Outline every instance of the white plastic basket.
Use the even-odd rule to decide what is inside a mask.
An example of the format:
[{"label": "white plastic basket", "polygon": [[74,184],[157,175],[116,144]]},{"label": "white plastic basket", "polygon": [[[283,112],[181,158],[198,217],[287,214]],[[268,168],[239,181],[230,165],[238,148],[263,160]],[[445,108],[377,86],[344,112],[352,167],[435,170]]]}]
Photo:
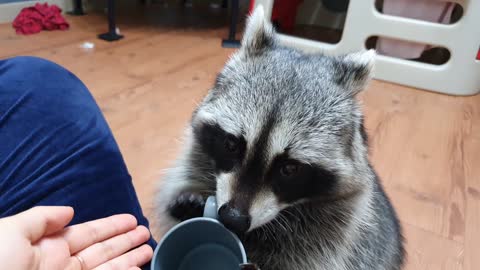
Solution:
[{"label": "white plastic basket", "polygon": [[[374,77],[378,79],[451,95],[473,95],[480,92],[480,61],[476,59],[480,44],[480,0],[449,0],[460,4],[463,8],[463,16],[459,21],[453,24],[440,24],[382,14],[375,9],[375,0],[350,0],[343,32],[340,42],[336,44],[331,44],[280,34],[280,39],[283,44],[311,52],[320,51],[329,54],[341,54],[365,49],[365,43],[368,38],[374,36],[380,36],[420,43],[439,45],[449,49],[451,56],[447,63],[440,65],[434,65],[391,57],[377,55],[375,73]],[[266,16],[270,18],[274,0],[255,0],[255,6],[260,5],[264,7]]]}]

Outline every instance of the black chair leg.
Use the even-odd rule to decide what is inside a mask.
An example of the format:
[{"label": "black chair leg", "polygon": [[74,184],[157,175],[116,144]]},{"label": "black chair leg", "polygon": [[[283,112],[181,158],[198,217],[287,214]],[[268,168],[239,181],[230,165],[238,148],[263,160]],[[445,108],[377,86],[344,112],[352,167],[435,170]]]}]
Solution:
[{"label": "black chair leg", "polygon": [[222,47],[227,48],[239,48],[240,46],[240,41],[235,39],[236,32],[237,28],[238,19],[239,11],[239,0],[232,0],[231,5],[231,11],[230,26],[228,38],[223,40],[222,43]]},{"label": "black chair leg", "polygon": [[82,0],[74,0],[74,9],[71,11],[66,13],[71,15],[80,16],[85,15],[85,13],[83,9]]},{"label": "black chair leg", "polygon": [[115,0],[108,0],[108,5],[107,9],[108,15],[108,31],[109,32],[98,35],[99,38],[108,41],[115,41],[123,38],[125,36],[117,34],[116,20],[115,11]]}]

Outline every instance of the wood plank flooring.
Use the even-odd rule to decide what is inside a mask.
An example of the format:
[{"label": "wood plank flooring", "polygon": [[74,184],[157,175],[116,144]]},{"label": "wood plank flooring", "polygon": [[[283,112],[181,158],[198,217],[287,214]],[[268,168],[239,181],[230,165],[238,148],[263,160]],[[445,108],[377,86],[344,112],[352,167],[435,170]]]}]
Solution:
[{"label": "wood plank flooring", "polygon": [[[220,40],[227,33],[225,28],[202,28],[186,30],[181,28],[157,26],[138,22],[120,25],[127,38],[119,42],[109,43],[95,39],[96,34],[105,30],[104,16],[89,15],[84,17],[66,17],[72,24],[71,30],[64,32],[46,32],[27,37],[17,36],[8,24],[0,25],[0,58],[22,55],[34,55],[52,60],[71,70],[89,87],[105,115],[121,148],[146,214],[152,218],[152,196],[163,169],[172,162],[180,144],[178,139],[193,110],[214,80],[215,76],[232,51],[220,48]],[[366,123],[371,143],[371,158],[400,216],[407,240],[408,262],[405,270],[480,270],[480,95],[472,97],[454,97],[427,92],[375,80],[361,97],[366,116]],[[94,42],[96,47],[88,52],[79,46],[86,41]]]}]

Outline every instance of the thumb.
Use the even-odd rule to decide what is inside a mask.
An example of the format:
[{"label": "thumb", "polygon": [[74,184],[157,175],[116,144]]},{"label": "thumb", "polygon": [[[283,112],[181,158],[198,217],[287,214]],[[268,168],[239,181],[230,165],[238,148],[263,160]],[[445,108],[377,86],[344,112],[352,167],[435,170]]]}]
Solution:
[{"label": "thumb", "polygon": [[10,220],[16,227],[20,229],[27,239],[29,239],[32,243],[35,242],[44,236],[52,234],[61,230],[72,220],[74,211],[73,208],[64,206],[38,206],[25,211],[11,217]]}]

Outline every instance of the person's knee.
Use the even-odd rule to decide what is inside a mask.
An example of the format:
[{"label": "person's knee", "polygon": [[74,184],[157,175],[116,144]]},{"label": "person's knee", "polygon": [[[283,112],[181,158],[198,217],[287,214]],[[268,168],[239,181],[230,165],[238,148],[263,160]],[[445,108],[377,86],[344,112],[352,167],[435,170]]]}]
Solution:
[{"label": "person's knee", "polygon": [[98,115],[98,108],[93,98],[85,86],[74,74],[57,64],[47,60],[35,57],[25,56],[8,59],[7,68],[10,75],[7,79],[12,85],[4,87],[16,91],[28,93],[28,98],[37,108],[41,108],[46,114],[69,118],[81,117],[92,113]]},{"label": "person's knee", "polygon": [[[55,63],[45,59],[31,56],[19,56],[5,60],[5,70],[12,76],[17,77],[17,81],[22,79],[31,84],[39,86],[39,88],[57,88],[63,83],[67,82],[70,84],[81,84],[78,78],[70,72],[61,66]],[[60,89],[53,89],[58,90]]]}]

